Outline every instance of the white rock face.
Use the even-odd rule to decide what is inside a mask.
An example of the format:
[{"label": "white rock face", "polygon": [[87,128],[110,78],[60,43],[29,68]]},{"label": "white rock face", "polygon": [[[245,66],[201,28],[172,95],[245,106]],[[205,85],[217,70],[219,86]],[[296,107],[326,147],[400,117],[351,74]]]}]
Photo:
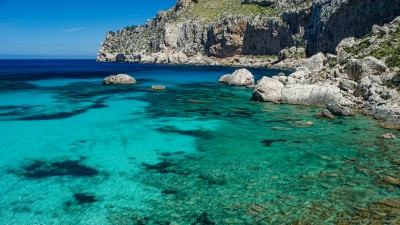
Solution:
[{"label": "white rock face", "polygon": [[274,102],[278,103],[281,99],[282,95],[282,90],[285,86],[278,80],[270,78],[264,76],[261,80],[259,80],[252,95],[253,100],[265,101]]},{"label": "white rock face", "polygon": [[328,103],[338,103],[343,96],[342,95],[339,88],[334,86],[327,86],[329,85],[324,86],[320,85],[295,85],[291,86],[286,86],[282,90],[282,94],[281,103],[289,104],[310,105],[324,105]]},{"label": "white rock face", "polygon": [[307,70],[312,71],[320,71],[324,66],[324,62],[327,60],[323,53],[319,53],[309,58],[303,62],[302,61],[302,66],[306,68]]},{"label": "white rock face", "polygon": [[233,73],[231,75],[227,74],[220,77],[219,82],[222,83],[226,83],[230,85],[237,86],[245,86],[254,85],[254,78],[250,71],[249,71],[246,69],[240,69],[238,70],[237,70]]},{"label": "white rock face", "polygon": [[352,59],[348,62],[347,67],[347,72],[349,79],[350,79],[356,82],[359,82],[363,77],[373,75],[380,75],[387,70],[385,63],[371,56],[361,59]]},{"label": "white rock face", "polygon": [[135,79],[130,76],[126,74],[120,74],[116,75],[112,75],[107,77],[103,79],[103,84],[109,85],[112,84],[135,84],[137,83]]}]

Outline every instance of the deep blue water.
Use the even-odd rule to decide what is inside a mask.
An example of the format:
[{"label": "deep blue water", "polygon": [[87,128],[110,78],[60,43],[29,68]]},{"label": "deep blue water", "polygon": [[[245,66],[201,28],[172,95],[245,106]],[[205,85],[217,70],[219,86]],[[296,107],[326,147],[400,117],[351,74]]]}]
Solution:
[{"label": "deep blue water", "polygon": [[[153,65],[110,63],[97,63],[93,60],[0,60],[0,195],[0,224],[286,224],[295,223],[336,224],[359,215],[359,209],[382,199],[399,197],[399,187],[383,181],[384,176],[399,177],[398,159],[400,146],[398,140],[381,140],[376,137],[386,131],[376,126],[377,121],[361,116],[326,120],[314,116],[321,108],[263,103],[250,100],[252,89],[218,84],[218,78],[238,68]],[[106,75],[126,73],[136,78],[138,85],[103,86],[101,81]],[[282,71],[262,69],[249,69],[257,78],[274,75]],[[168,89],[163,92],[152,92],[151,85],[165,85]],[[306,121],[312,121],[314,126],[303,126]]]}]

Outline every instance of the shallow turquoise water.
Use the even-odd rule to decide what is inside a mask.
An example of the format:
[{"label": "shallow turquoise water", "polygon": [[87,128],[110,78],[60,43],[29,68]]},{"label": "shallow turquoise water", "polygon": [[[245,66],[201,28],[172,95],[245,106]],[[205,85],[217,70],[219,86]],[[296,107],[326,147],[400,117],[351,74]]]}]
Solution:
[{"label": "shallow turquoise water", "polygon": [[[134,86],[101,86],[102,74],[86,76],[37,76],[5,81],[11,84],[0,90],[0,192],[0,224],[282,224],[300,221],[318,224],[335,224],[354,215],[357,207],[386,198],[400,197],[399,187],[382,182],[382,175],[399,176],[399,140],[381,140],[376,137],[386,131],[376,127],[377,121],[360,116],[331,121],[315,117],[320,108],[255,102],[250,100],[251,89],[225,86],[217,83],[218,77],[233,70],[229,68],[212,69],[197,67],[148,67],[139,70],[133,65],[125,70],[140,82]],[[166,92],[151,92],[150,87],[154,84],[161,84],[167,87]],[[255,70],[255,76],[274,75],[277,71]],[[303,126],[305,121],[312,121],[314,126]]]}]

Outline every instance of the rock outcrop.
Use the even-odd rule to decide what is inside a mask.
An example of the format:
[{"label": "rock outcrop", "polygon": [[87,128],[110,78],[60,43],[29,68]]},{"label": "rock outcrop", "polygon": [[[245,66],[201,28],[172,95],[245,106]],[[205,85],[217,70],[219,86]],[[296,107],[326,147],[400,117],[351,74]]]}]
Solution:
[{"label": "rock outcrop", "polygon": [[347,72],[349,79],[358,82],[364,77],[371,75],[380,75],[384,72],[385,72],[387,68],[384,62],[381,61],[371,56],[369,56],[362,59],[350,59],[348,63],[347,64]]},{"label": "rock outcrop", "polygon": [[135,79],[130,76],[126,74],[120,74],[116,75],[112,75],[107,77],[103,79],[103,84],[109,85],[112,84],[135,84],[137,83]]},{"label": "rock outcrop", "polygon": [[[371,34],[361,39],[353,38],[347,38],[342,41],[336,49],[336,55],[332,54],[323,54],[319,53],[308,59],[297,60],[295,65],[291,59],[282,60],[279,64],[284,66],[286,62],[290,65],[294,65],[297,67],[295,72],[286,77],[279,76],[273,77],[281,82],[286,86],[283,90],[291,90],[287,87],[300,85],[306,89],[302,93],[293,91],[292,94],[299,98],[298,96],[307,96],[307,91],[312,90],[315,85],[321,89],[328,87],[333,87],[327,96],[338,95],[334,98],[328,97],[328,108],[331,113],[335,115],[353,115],[355,110],[372,116],[378,119],[384,119],[388,121],[389,127],[393,124],[400,124],[400,59],[399,55],[400,43],[400,17],[398,17],[390,23],[380,26],[375,25],[372,30]],[[314,69],[308,65],[317,65]],[[290,99],[289,103],[297,101]],[[326,98],[326,96],[321,96],[321,98]],[[302,100],[296,102],[305,102]]]},{"label": "rock outcrop", "polygon": [[309,85],[303,85],[299,84],[295,85],[285,85],[280,81],[276,79],[272,79],[267,77],[263,77],[258,83],[252,95],[253,100],[265,101],[288,104],[311,105],[324,105],[330,103],[338,103],[343,97],[340,92],[339,88],[333,86]]}]

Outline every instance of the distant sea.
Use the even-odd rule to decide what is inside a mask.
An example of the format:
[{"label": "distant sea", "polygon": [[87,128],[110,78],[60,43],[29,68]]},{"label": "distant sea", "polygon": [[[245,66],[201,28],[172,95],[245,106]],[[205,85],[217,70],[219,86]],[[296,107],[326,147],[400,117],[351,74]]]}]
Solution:
[{"label": "distant sea", "polygon": [[[382,182],[381,175],[397,176],[399,171],[392,161],[398,157],[399,141],[380,140],[376,137],[385,131],[376,126],[377,121],[361,116],[327,120],[313,116],[322,108],[257,102],[250,99],[252,89],[218,84],[218,78],[238,68],[107,63],[97,63],[93,60],[0,60],[0,224],[287,224],[304,221],[319,224],[335,224],[355,216],[357,208],[382,199],[400,196],[399,188]],[[138,81],[137,85],[102,86],[104,76],[126,72]],[[263,69],[249,69],[257,79],[286,71]],[[151,85],[165,85],[167,91],[155,92],[151,90]],[[314,125],[305,125],[310,120]]]}]

